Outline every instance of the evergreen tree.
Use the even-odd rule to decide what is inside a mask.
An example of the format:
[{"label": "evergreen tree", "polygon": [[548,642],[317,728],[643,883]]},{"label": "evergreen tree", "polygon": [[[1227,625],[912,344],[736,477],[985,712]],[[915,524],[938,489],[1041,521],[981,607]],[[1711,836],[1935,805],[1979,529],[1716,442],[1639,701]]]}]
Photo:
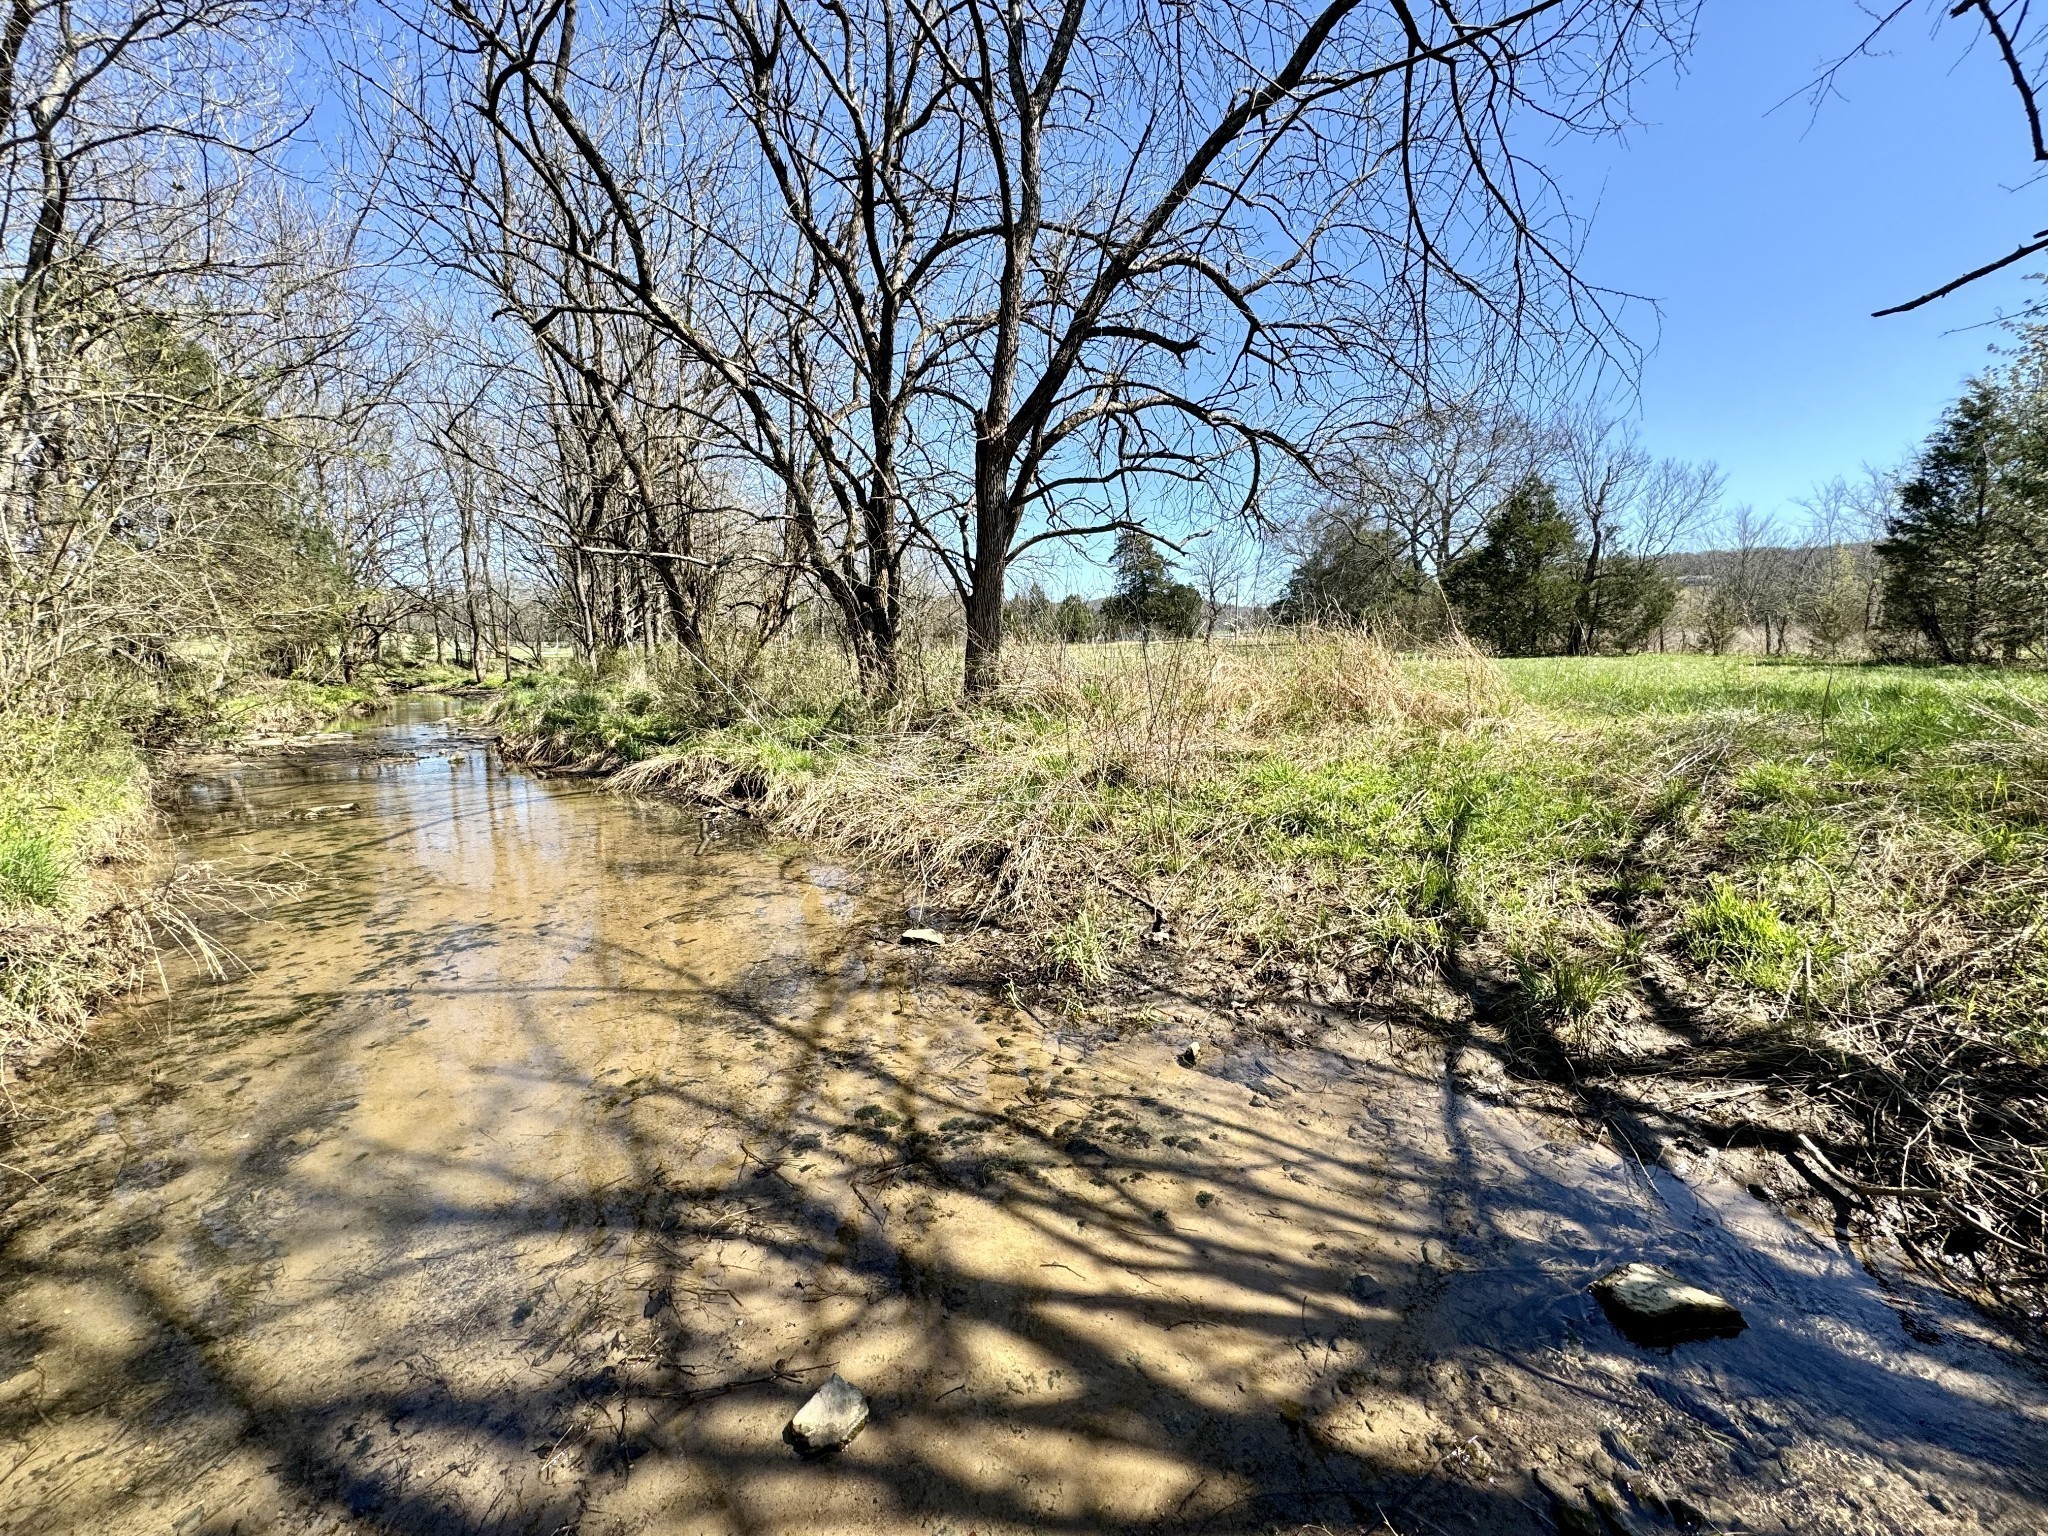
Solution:
[{"label": "evergreen tree", "polygon": [[1370,624],[1410,631],[1432,627],[1427,620],[1441,613],[1441,601],[1426,576],[1416,567],[1397,535],[1381,528],[1358,528],[1338,519],[1330,519],[1290,576],[1283,593],[1270,610],[1281,623]]},{"label": "evergreen tree", "polygon": [[1443,587],[1467,632],[1500,655],[1541,655],[1562,653],[1568,640],[1578,586],[1579,544],[1572,521],[1558,508],[1554,488],[1538,476],[1525,479],[1495,513],[1482,546],[1454,563],[1444,576]]},{"label": "evergreen tree", "polygon": [[1196,587],[1171,580],[1171,567],[1149,536],[1134,528],[1120,532],[1112,558],[1117,574],[1116,592],[1102,604],[1103,623],[1120,632],[1135,632],[1148,637],[1156,632],[1175,638],[1192,638],[1200,627],[1202,603]]},{"label": "evergreen tree", "polygon": [[1098,629],[1097,615],[1087,601],[1079,596],[1070,594],[1062,598],[1052,614],[1051,624],[1054,637],[1064,643],[1082,643],[1094,639]]},{"label": "evergreen tree", "polygon": [[2030,391],[2008,390],[1998,379],[1978,378],[1948,411],[1920,454],[1876,551],[1883,564],[1883,627],[1892,648],[1917,647],[1944,663],[2008,661],[2041,645],[2042,625],[2043,472],[2038,462],[2041,434],[2029,420]]},{"label": "evergreen tree", "polygon": [[1587,619],[1584,633],[1595,646],[1626,653],[1641,650],[1671,616],[1679,596],[1678,584],[1659,562],[1639,555],[1608,556],[1588,597],[1582,590],[1581,599]]},{"label": "evergreen tree", "polygon": [[1010,599],[1005,603],[1004,626],[1006,633],[1028,640],[1043,639],[1050,635],[1053,605],[1040,584],[1034,581],[1024,594]]}]

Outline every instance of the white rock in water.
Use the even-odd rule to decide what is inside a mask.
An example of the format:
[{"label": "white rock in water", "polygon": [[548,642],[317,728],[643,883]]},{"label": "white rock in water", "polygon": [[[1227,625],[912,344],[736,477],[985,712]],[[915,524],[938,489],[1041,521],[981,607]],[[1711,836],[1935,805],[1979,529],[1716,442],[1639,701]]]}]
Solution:
[{"label": "white rock in water", "polygon": [[1738,1334],[1747,1326],[1739,1310],[1720,1296],[1685,1283],[1669,1271],[1649,1263],[1635,1262],[1609,1272],[1594,1283],[1593,1290],[1612,1319],[1624,1333],[1642,1343],[1665,1343]]},{"label": "white rock in water", "polygon": [[1198,1042],[1189,1042],[1179,1054],[1177,1060],[1181,1066],[1192,1068],[1198,1065],[1202,1057],[1202,1044]]},{"label": "white rock in water", "polygon": [[842,1449],[860,1432],[869,1417],[869,1406],[865,1396],[835,1372],[790,1420],[787,1431],[789,1437],[804,1451],[815,1454]]},{"label": "white rock in water", "polygon": [[916,928],[903,931],[898,942],[907,945],[933,947],[942,947],[946,942],[944,936],[937,931],[925,928]]}]

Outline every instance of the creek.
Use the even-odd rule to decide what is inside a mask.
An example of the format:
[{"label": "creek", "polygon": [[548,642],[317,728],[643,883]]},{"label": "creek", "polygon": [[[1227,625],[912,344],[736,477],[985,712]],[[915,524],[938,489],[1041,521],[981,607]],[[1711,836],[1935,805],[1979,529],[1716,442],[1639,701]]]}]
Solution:
[{"label": "creek", "polygon": [[[1369,1019],[1325,1019],[1296,1046],[1240,1028],[1192,1069],[1174,1060],[1203,1007],[1164,999],[1159,1030],[1122,1039],[1068,1025],[899,938],[906,913],[885,891],[801,847],[510,768],[446,700],[412,698],[365,728],[196,763],[175,790],[180,855],[240,882],[243,911],[212,922],[226,974],[186,959],[32,1087],[0,1170],[0,1533],[205,1536],[233,1532],[649,1532],[1548,1531],[1554,1514],[1535,1470],[1620,1528],[2034,1533],[2048,1528],[2048,1386],[1989,1326],[1943,1295],[1790,1220],[1709,1170],[1684,1180],[1564,1127],[1457,1092],[1438,1047]],[[1586,1289],[1606,1268],[1647,1257],[1735,1300],[1750,1324],[1739,1337],[1647,1350],[1618,1336]],[[790,1414],[835,1369],[870,1396],[873,1420],[844,1453],[806,1461],[782,1437]]]}]

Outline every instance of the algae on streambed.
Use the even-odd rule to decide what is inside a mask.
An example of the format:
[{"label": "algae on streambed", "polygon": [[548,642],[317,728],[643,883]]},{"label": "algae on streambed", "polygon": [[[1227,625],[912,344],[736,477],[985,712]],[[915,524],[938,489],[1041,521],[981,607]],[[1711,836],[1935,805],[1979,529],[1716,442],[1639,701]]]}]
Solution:
[{"label": "algae on streambed", "polygon": [[[226,934],[248,973],[140,1006],[43,1091],[7,1162],[0,1314],[0,1532],[940,1531],[1544,1530],[1553,1488],[1592,1490],[1645,1529],[1703,1516],[1760,1530],[2036,1531],[2047,1520],[2048,1392],[1951,1301],[1858,1263],[1708,1172],[1691,1184],[1457,1091],[1438,1045],[1361,1020],[1319,1019],[1313,1044],[1281,1049],[1183,1006],[1176,1034],[1120,1041],[1052,1027],[954,970],[958,951],[900,947],[901,910],[800,851],[747,837],[704,842],[684,815],[506,771],[481,743],[424,724],[218,766],[191,787],[185,837],[206,858],[297,867],[306,894]],[[1751,1325],[1741,1337],[1654,1351],[1623,1341],[1585,1290],[1613,1262],[1649,1258],[1737,1300]],[[869,1395],[874,1419],[845,1453],[804,1462],[780,1438],[792,1410],[833,1370]],[[1192,1069],[1174,1063],[1188,1028],[1218,1043]],[[290,809],[346,803],[352,816],[289,821]]]}]

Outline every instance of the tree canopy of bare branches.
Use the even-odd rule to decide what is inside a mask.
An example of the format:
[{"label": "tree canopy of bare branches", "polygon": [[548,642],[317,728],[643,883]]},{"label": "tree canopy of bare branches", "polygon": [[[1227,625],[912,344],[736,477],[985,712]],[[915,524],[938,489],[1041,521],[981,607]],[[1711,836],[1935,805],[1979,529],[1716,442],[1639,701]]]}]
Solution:
[{"label": "tree canopy of bare branches", "polygon": [[[701,391],[687,407],[708,453],[746,465],[785,521],[807,577],[839,611],[869,687],[892,688],[906,559],[926,558],[946,574],[964,609],[969,689],[993,683],[1010,563],[1040,544],[1188,518],[1258,517],[1275,476],[1336,433],[1540,343],[1619,342],[1604,300],[1574,275],[1573,227],[1516,136],[1530,129],[1603,130],[1621,120],[1630,83],[1685,40],[1690,0],[1533,0],[1493,3],[1069,0],[1034,5],[866,0],[835,6],[726,0],[598,13],[552,0],[394,2],[388,92],[402,178],[423,227],[445,232],[488,207],[492,238],[458,242],[499,293],[523,292],[537,336],[628,314],[671,348]],[[598,369],[612,394],[632,388],[616,359]]]},{"label": "tree canopy of bare branches", "polygon": [[297,207],[274,172],[273,155],[295,120],[256,61],[279,43],[294,13],[270,0],[23,0],[0,20],[0,405],[0,705],[112,654],[161,668],[175,639],[213,632],[224,646],[295,647],[347,605],[346,556],[315,505],[307,466],[326,446],[359,352],[346,336],[353,319],[334,230]]},{"label": "tree canopy of bare branches", "polygon": [[[2048,165],[2048,132],[2044,132],[2041,98],[2044,79],[2048,81],[2048,17],[2036,16],[2030,0],[1887,0],[1872,10],[1872,26],[1853,52],[1826,71],[1816,85],[1816,94],[1825,94],[1850,60],[1875,48],[1903,19],[1916,10],[1931,11],[1937,36],[1954,24],[1975,29],[1976,38],[1993,53],[2013,91],[2030,158],[2036,165]],[[1880,318],[1916,310],[2048,250],[2048,228],[2021,241],[2012,251],[1992,258],[1912,298],[1873,312]]]}]

